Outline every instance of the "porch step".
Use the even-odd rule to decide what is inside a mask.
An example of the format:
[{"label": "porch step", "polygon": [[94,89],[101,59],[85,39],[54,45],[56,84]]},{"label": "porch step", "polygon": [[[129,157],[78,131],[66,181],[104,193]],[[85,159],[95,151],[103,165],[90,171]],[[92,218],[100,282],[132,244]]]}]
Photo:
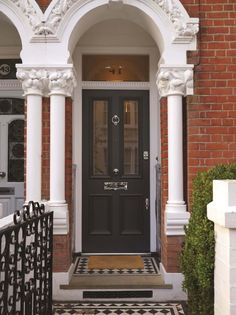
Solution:
[{"label": "porch step", "polygon": [[100,289],[105,290],[124,289],[122,290],[133,289],[137,290],[140,289],[172,289],[172,285],[165,284],[160,274],[156,275],[98,275],[83,275],[79,276],[77,275],[73,275],[69,284],[67,285],[61,285],[60,288],[64,290],[74,290],[78,289],[89,290]]}]

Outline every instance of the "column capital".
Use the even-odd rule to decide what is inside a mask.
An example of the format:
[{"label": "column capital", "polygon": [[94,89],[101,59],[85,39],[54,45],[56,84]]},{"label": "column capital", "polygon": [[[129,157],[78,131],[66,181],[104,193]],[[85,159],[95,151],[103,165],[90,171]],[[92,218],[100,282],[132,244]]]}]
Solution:
[{"label": "column capital", "polygon": [[161,97],[164,97],[172,95],[183,95],[181,96],[193,95],[193,65],[176,66],[174,65],[160,65],[159,72],[158,70],[157,77],[157,86]]},{"label": "column capital", "polygon": [[53,95],[58,95],[71,96],[74,88],[76,85],[76,81],[74,73],[72,64],[64,65],[56,65],[52,66],[44,65],[27,65],[17,64],[17,77],[22,83],[22,87],[24,91],[24,95],[40,95],[44,96]]},{"label": "column capital", "polygon": [[40,69],[29,67],[19,67],[18,65],[17,70],[17,75],[16,73],[17,78],[21,81],[23,90],[24,91],[24,95],[38,95],[42,96],[46,87],[47,83],[47,71],[44,69]]},{"label": "column capital", "polygon": [[58,95],[71,96],[74,88],[76,85],[76,81],[74,73],[72,68],[69,68],[65,69],[53,69],[49,71],[48,70],[48,75],[49,85],[48,83],[49,91],[49,95]]}]

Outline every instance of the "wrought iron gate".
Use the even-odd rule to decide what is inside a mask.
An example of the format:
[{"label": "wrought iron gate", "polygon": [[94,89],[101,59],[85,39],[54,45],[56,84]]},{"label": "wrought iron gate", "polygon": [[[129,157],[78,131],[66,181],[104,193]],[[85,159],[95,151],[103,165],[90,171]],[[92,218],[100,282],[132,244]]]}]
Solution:
[{"label": "wrought iron gate", "polygon": [[43,204],[39,205],[39,203],[29,202],[29,204],[24,206],[23,209],[14,213],[14,225],[8,227],[0,231],[0,315],[52,315],[52,254],[53,222],[53,212],[45,212],[45,208]]}]

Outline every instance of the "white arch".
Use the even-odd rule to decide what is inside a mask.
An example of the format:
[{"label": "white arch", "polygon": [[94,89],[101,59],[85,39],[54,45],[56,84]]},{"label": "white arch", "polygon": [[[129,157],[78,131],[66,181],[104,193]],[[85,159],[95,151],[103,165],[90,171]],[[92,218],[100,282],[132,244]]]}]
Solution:
[{"label": "white arch", "polygon": [[[186,64],[186,50],[196,50],[196,34],[198,30],[198,19],[194,19],[190,18],[179,0],[69,0],[53,0],[44,14],[42,12],[35,1],[25,0],[0,0],[0,9],[12,22],[19,33],[22,43],[22,51],[21,55],[24,63],[38,63],[39,57],[38,50],[45,51],[44,57],[40,55],[41,63],[48,63],[49,60],[53,60],[57,64],[67,64],[75,46],[78,41],[80,36],[89,28],[96,23],[106,18],[101,13],[107,6],[114,7],[129,8],[135,10],[140,18],[132,21],[138,24],[142,22],[142,26],[153,38],[156,42],[161,54],[161,63],[170,64]],[[51,44],[44,49],[45,44]],[[60,55],[57,53],[60,48]],[[34,45],[35,42],[40,45]],[[173,51],[175,52],[173,60]]]},{"label": "white arch", "polygon": [[[198,30],[198,19],[191,19],[182,5],[178,0],[91,0],[87,1],[81,0],[75,2],[63,12],[63,16],[56,30],[57,35],[64,47],[67,47],[70,54],[72,53],[79,38],[88,28],[106,18],[107,6],[120,8],[122,13],[122,8],[131,8],[136,11],[138,15],[142,16],[142,25],[153,38],[156,42],[162,57],[162,62],[167,63],[186,64],[186,50],[196,50],[196,34]],[[51,16],[47,11],[48,17],[48,21],[52,20],[53,13],[62,0],[59,0],[51,12]],[[175,52],[175,57],[173,61],[173,48]],[[138,19],[132,22],[139,23]]]},{"label": "white arch", "polygon": [[19,34],[21,40],[22,48],[29,41],[33,34],[31,27],[29,23],[25,12],[23,12],[22,7],[16,5],[13,1],[9,0],[0,0],[0,10],[3,14],[7,16],[8,18],[16,28]]}]

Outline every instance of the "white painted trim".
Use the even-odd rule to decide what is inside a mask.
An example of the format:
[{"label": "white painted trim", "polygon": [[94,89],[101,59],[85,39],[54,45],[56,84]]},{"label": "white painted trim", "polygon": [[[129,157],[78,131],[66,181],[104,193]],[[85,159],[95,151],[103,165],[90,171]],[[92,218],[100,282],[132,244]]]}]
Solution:
[{"label": "white painted trim", "polygon": [[[19,80],[15,79],[10,79],[8,80],[0,80],[0,92],[2,95],[2,91],[18,91],[16,92],[20,91],[21,93],[21,97],[23,93],[21,82]],[[9,94],[11,93],[9,92],[8,92]]]},{"label": "white painted trim", "polygon": [[116,90],[149,90],[150,88],[150,83],[148,82],[110,82],[92,81],[82,81],[82,88],[85,89],[97,89]]},{"label": "white painted trim", "polygon": [[170,273],[166,272],[165,268],[161,262],[159,268],[160,268],[160,272],[163,278],[165,284],[170,284],[174,287],[168,292],[166,291],[165,301],[166,300],[177,300],[182,301],[187,300],[187,294],[183,291],[182,286],[183,280],[184,278],[182,273]]},{"label": "white painted trim", "polygon": [[[156,76],[158,61],[158,52],[157,48],[137,47],[110,47],[77,47],[74,61],[75,69],[80,69],[77,74],[78,82],[77,87],[75,90],[73,108],[73,164],[77,164],[76,173],[76,179],[75,188],[76,194],[75,206],[78,211],[75,211],[75,231],[81,231],[81,235],[75,234],[75,252],[82,252],[82,167],[82,88],[90,89],[98,89],[98,87],[105,89],[123,89],[127,83],[127,89],[143,89],[150,90],[150,172],[150,252],[156,252],[157,246],[156,238],[157,234],[157,229],[155,205],[156,189],[156,175],[155,177],[156,156],[160,157],[160,108],[158,104],[159,100],[156,84]],[[138,50],[138,54],[148,54],[150,58],[150,82],[127,82],[129,83],[119,82],[114,83],[108,82],[100,82],[97,86],[97,82],[82,82],[82,54],[98,54],[132,54],[134,51],[136,55]]]},{"label": "white painted trim", "polygon": [[[11,225],[13,225],[13,214],[7,216],[6,217],[0,218],[0,228],[1,232],[4,228],[6,228]],[[0,202],[0,204],[2,208],[2,204]]]},{"label": "white painted trim", "polygon": [[[75,266],[73,262],[70,266],[68,271],[66,272],[53,272],[53,300],[58,301],[58,300],[63,301],[64,301],[64,295],[63,290],[60,289],[60,285],[68,285],[72,277],[74,270]],[[78,300],[80,300],[79,297]]]}]

